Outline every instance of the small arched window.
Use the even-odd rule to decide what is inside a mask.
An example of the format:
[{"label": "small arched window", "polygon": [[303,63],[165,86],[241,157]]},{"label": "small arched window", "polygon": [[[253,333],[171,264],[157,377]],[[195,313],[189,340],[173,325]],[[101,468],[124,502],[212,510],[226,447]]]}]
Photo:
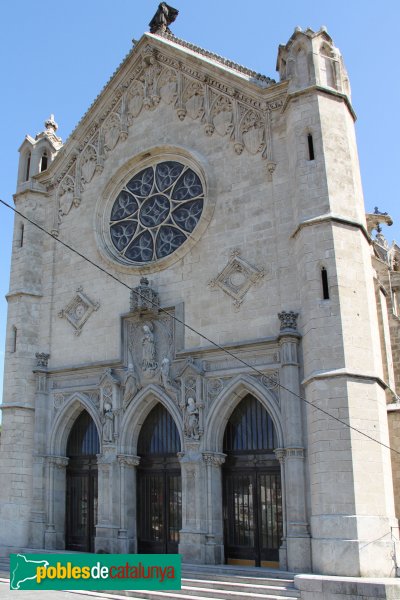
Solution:
[{"label": "small arched window", "polygon": [[44,150],[44,151],[41,158],[40,167],[40,172],[42,172],[46,170],[48,166],[48,155],[46,150]]},{"label": "small arched window", "polygon": [[30,176],[30,171],[31,157],[31,153],[28,153],[26,160],[25,173],[25,181],[28,181]]}]

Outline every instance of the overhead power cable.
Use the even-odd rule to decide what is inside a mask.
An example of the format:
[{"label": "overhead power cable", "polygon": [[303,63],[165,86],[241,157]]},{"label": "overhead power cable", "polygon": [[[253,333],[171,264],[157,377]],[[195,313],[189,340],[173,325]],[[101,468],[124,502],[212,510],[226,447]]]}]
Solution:
[{"label": "overhead power cable", "polygon": [[0,198],[0,203],[27,221],[60,244],[120,284],[131,291],[135,292],[139,297],[151,303],[156,308],[170,317],[190,331],[208,342],[213,346],[231,357],[246,367],[279,387],[303,402],[308,405],[351,430],[380,445],[395,453],[400,455],[400,451],[397,450],[344,421],[332,414],[328,411],[316,405],[275,380],[241,358],[233,353],[227,348],[222,346],[197,330],[176,316],[165,309],[160,307],[154,302],[142,296],[137,290],[132,288],[127,284],[95,262],[55,235],[47,230],[43,227]]}]

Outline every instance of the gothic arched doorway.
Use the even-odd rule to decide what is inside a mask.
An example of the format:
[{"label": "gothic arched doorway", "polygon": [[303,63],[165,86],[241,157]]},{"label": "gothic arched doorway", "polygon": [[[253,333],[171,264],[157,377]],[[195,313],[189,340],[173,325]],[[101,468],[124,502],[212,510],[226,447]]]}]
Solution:
[{"label": "gothic arched doorway", "polygon": [[275,430],[271,417],[256,398],[249,394],[240,403],[233,412],[227,424],[224,436],[223,451],[227,456],[223,469],[224,531],[225,555],[226,561],[231,564],[245,564],[259,566],[275,566],[279,559],[279,550],[282,534],[282,509],[280,467],[272,450],[277,447]]},{"label": "gothic arched doorway", "polygon": [[146,419],[140,433],[138,443],[138,454],[141,458],[138,474],[138,508],[137,512],[138,552],[149,553],[177,553],[182,519],[181,512],[182,499],[180,466],[177,455],[180,450],[180,437],[174,421],[170,414],[161,404],[157,404],[152,410]]},{"label": "gothic arched doorway", "polygon": [[84,410],[76,420],[69,435],[67,446],[67,454],[69,461],[67,469],[66,490],[66,549],[84,552],[94,552],[95,529],[97,518],[98,479],[97,472],[97,455],[100,451],[98,434],[96,426],[89,414]]}]

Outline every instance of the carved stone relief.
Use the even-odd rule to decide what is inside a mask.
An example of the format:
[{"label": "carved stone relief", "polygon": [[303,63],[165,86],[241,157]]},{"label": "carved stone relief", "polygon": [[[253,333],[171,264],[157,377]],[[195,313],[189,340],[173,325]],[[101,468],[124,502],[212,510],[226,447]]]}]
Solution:
[{"label": "carved stone relief", "polygon": [[174,350],[174,344],[173,321],[172,317],[161,313],[159,316],[152,315],[151,320],[147,314],[138,314],[127,319],[126,326],[126,352],[128,365],[134,369],[138,381],[137,384],[139,390],[141,386],[151,382],[156,383],[164,382],[168,384],[169,375],[166,374],[166,360],[172,361]]},{"label": "carved stone relief", "polygon": [[98,310],[100,303],[98,302],[93,302],[87,295],[83,293],[83,288],[79,287],[76,294],[73,299],[69,302],[65,308],[58,313],[59,318],[65,318],[71,325],[74,329],[75,335],[80,335],[82,328],[93,312]]},{"label": "carved stone relief", "polygon": [[[272,155],[271,112],[283,107],[283,96],[268,103],[257,95],[253,96],[234,89],[184,63],[179,63],[173,58],[147,44],[140,54],[123,82],[119,85],[97,121],[79,144],[77,154],[72,154],[57,177],[48,184],[49,192],[57,185],[57,214],[52,231],[56,236],[62,217],[68,215],[73,205],[78,206],[83,189],[103,167],[103,162],[116,146],[119,140],[127,137],[128,129],[144,108],[154,111],[161,101],[175,107],[178,117],[182,120],[187,116],[204,121],[206,134],[211,135],[215,131],[220,135],[227,136],[233,141],[235,150],[239,155],[245,147],[250,154],[260,153],[268,160],[267,171],[269,179],[276,167]],[[246,73],[250,71],[222,58],[216,57],[222,62]],[[213,55],[199,48],[193,47],[199,54]],[[265,85],[271,85],[274,81],[264,77]],[[253,81],[258,84],[259,78],[254,73]],[[183,45],[191,47],[192,45],[179,41]]]},{"label": "carved stone relief", "polygon": [[219,288],[234,299],[233,305],[236,311],[239,310],[245,296],[250,288],[258,282],[265,274],[264,268],[259,268],[255,267],[240,257],[240,250],[236,249],[231,254],[231,256],[225,268],[221,271],[217,277],[209,282],[210,288]]},{"label": "carved stone relief", "polygon": [[90,182],[95,174],[97,162],[97,153],[96,148],[92,145],[88,145],[82,154],[80,161],[81,167],[81,171],[82,183],[85,184]]}]

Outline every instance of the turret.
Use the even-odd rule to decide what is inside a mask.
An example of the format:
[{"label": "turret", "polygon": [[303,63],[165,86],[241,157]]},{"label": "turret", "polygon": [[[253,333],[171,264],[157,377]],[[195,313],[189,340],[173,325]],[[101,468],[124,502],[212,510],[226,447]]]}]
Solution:
[{"label": "turret", "polygon": [[331,89],[346,95],[350,98],[350,85],[346,69],[340,52],[334,45],[332,39],[324,26],[317,33],[308,28],[304,33],[300,27],[296,27],[295,31],[286,45],[280,45],[279,48],[276,68],[280,75],[281,81],[290,80],[289,93],[315,85]]},{"label": "turret", "polygon": [[19,149],[20,155],[18,174],[18,191],[24,188],[24,184],[34,176],[46,170],[55,157],[57,153],[62,146],[62,139],[55,134],[59,126],[54,119],[53,113],[44,123],[45,129],[33,138],[27,134]]}]

